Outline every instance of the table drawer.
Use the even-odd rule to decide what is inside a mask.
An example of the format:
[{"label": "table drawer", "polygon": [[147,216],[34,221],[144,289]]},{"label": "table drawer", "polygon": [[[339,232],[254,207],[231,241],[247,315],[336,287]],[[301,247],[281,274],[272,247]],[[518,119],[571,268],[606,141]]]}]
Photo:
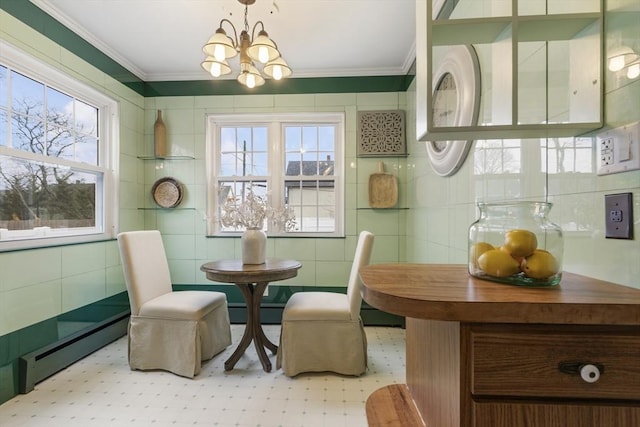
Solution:
[{"label": "table drawer", "polygon": [[[640,332],[629,330],[623,333],[600,330],[573,328],[564,331],[557,327],[537,328],[521,327],[471,329],[469,336],[470,354],[471,389],[474,396],[558,397],[573,398],[595,398],[640,400]],[[583,379],[580,368],[585,365],[594,365],[599,373]]]}]

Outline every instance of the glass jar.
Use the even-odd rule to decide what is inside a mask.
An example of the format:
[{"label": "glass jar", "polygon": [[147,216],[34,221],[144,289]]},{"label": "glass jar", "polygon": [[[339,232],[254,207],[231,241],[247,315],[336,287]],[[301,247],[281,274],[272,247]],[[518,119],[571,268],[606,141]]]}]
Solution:
[{"label": "glass jar", "polygon": [[470,225],[469,233],[468,270],[471,275],[482,279],[515,285],[539,287],[556,285],[561,281],[562,271],[563,237],[561,228],[552,222],[547,217],[553,204],[545,202],[518,201],[505,203],[479,203],[480,218]]}]

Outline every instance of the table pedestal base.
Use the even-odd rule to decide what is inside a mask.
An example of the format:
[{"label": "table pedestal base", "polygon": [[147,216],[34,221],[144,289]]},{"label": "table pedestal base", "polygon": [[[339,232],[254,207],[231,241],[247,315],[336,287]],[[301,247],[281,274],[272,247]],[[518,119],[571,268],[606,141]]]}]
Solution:
[{"label": "table pedestal base", "polygon": [[232,370],[253,340],[258,356],[265,372],[270,372],[273,367],[266,353],[265,348],[269,349],[274,355],[277,353],[278,347],[267,338],[262,328],[260,318],[260,303],[265,290],[269,282],[257,282],[255,285],[251,283],[236,283],[244,297],[247,309],[247,322],[245,330],[241,340],[238,346],[232,355],[225,361],[224,366],[227,371]]}]

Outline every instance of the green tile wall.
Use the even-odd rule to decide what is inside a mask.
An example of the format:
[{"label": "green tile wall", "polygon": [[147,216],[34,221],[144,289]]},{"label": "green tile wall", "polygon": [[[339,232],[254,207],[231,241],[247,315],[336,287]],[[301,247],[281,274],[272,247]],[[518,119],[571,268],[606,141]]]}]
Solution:
[{"label": "green tile wall", "polygon": [[[546,140],[517,140],[509,141],[521,149],[522,154],[519,165],[522,173],[507,172],[481,175],[476,172],[475,165],[486,153],[477,141],[462,168],[452,177],[439,177],[431,169],[423,142],[416,141],[415,130],[409,127],[409,159],[407,163],[407,193],[409,197],[406,223],[407,229],[406,260],[414,262],[441,263],[466,263],[468,228],[477,217],[476,202],[486,200],[548,200],[554,204],[549,217],[565,229],[564,270],[634,287],[640,288],[640,233],[637,226],[634,240],[605,239],[604,234],[604,194],[627,192],[633,193],[634,223],[640,223],[640,170],[599,177],[595,172],[595,133],[580,138],[593,146],[593,158],[586,160],[592,172],[578,172],[546,173],[543,168],[549,155]],[[612,128],[640,120],[640,79],[631,80],[608,71],[605,75],[605,112],[606,126]],[[606,47],[622,43],[640,52],[640,11],[635,0],[617,0],[604,2],[607,7],[605,17]],[[415,120],[415,85],[408,90],[408,122]]]}]

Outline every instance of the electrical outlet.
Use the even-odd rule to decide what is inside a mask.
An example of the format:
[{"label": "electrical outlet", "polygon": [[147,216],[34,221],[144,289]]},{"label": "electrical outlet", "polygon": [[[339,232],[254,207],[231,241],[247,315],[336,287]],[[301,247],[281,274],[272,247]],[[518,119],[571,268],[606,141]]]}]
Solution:
[{"label": "electrical outlet", "polygon": [[605,210],[606,238],[629,239],[633,239],[633,223],[632,200],[632,193],[621,193],[605,195]]},{"label": "electrical outlet", "polygon": [[613,164],[614,162],[613,146],[614,146],[613,142],[613,138],[609,137],[610,138],[603,139],[600,144],[601,162],[601,166],[608,166]]},{"label": "electrical outlet", "polygon": [[609,130],[597,135],[597,148],[599,152],[598,158],[598,175],[603,175],[640,169],[640,122],[636,122],[625,126]]}]

